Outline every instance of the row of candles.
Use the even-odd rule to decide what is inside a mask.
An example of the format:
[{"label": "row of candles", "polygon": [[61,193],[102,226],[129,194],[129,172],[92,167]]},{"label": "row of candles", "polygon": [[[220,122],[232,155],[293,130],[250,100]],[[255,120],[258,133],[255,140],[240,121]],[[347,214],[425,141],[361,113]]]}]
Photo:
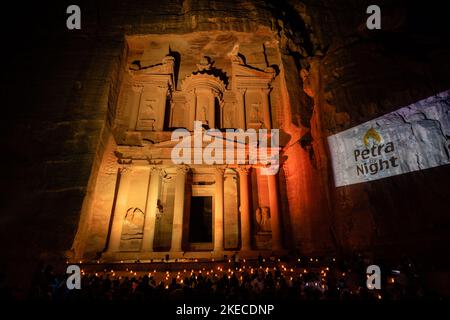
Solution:
[{"label": "row of candles", "polygon": [[[230,268],[230,267],[219,266],[212,268],[205,267],[197,269],[191,268],[178,271],[168,271],[153,269],[153,271],[140,271],[129,268],[125,268],[125,270],[103,269],[103,272],[87,272],[83,269],[81,269],[82,276],[93,276],[100,277],[111,276],[115,279],[121,280],[127,277],[130,279],[134,278],[138,279],[146,275],[153,278],[157,284],[162,281],[164,285],[165,289],[169,289],[169,284],[174,278],[177,284],[183,285],[186,278],[193,278],[197,279],[200,275],[208,277],[215,277],[219,278],[225,276],[230,280],[234,274],[241,283],[243,280],[243,274],[252,275],[262,272],[264,276],[270,272],[274,272],[278,269],[282,276],[291,282],[296,278],[301,277],[309,273],[314,273],[317,277],[316,279],[306,283],[306,286],[313,286],[322,291],[326,291],[327,276],[330,271],[330,267],[310,267],[310,268],[295,266],[296,265],[289,266],[281,263],[274,267],[257,267],[245,264],[239,267]],[[345,278],[349,274],[345,272],[339,272],[338,276]],[[388,279],[388,283],[392,285],[397,281],[392,277]],[[382,296],[377,292],[376,297],[381,300]],[[315,260],[310,261],[315,263]]]},{"label": "row of candles", "polygon": [[[135,271],[128,268],[124,271],[123,270],[117,271],[104,269],[103,272],[98,272],[92,273],[96,276],[109,275],[113,277],[117,276],[119,280],[125,277],[134,277],[147,275],[158,281],[163,280],[167,281],[171,278],[175,278],[179,284],[183,284],[184,280],[183,279],[190,276],[194,276],[197,278],[199,274],[216,277],[226,275],[230,280],[234,273],[239,274],[239,281],[243,279],[242,273],[246,271],[251,275],[261,269],[267,273],[272,269],[276,272],[276,267],[271,268],[267,267],[254,267],[243,265],[242,267],[230,268],[227,269],[222,266],[217,266],[216,270],[207,268],[185,270],[171,273],[168,271],[158,271],[154,268],[153,272]],[[300,268],[299,266],[287,267],[282,263],[280,271],[283,276],[289,275],[291,282],[295,276],[301,276],[308,273],[307,268]],[[305,261],[315,264],[319,263],[319,258],[309,258],[305,259],[297,258],[298,263]],[[330,267],[323,268],[325,269],[320,270],[321,280],[324,282]],[[264,262],[268,261],[281,263],[281,259],[273,258],[267,259],[262,257],[261,261]],[[120,263],[133,263],[140,262],[139,260],[133,261],[134,262],[121,260]],[[81,269],[82,275],[91,275],[93,274],[86,273],[84,269]],[[239,262],[245,264],[248,260],[240,258]],[[199,259],[191,259],[187,262],[199,262]],[[84,263],[81,259],[78,263],[82,266]],[[235,262],[231,259],[228,259],[228,263]],[[97,260],[95,264],[100,264],[101,260]],[[336,258],[332,258],[332,262],[336,262]],[[214,257],[210,261],[215,262]],[[86,263],[86,265],[90,265],[93,263]],[[202,262],[208,262],[208,261],[202,260]],[[71,262],[67,261],[65,262],[68,264]],[[182,263],[186,263],[185,259]],[[345,276],[344,272],[341,276]],[[163,259],[160,261],[167,261]]]},{"label": "row of candles", "polygon": [[[163,280],[166,282],[176,278],[176,283],[183,284],[185,278],[195,277],[196,280],[200,275],[208,277],[220,277],[224,275],[230,279],[235,274],[241,282],[245,271],[249,276],[262,271],[266,273],[264,275],[272,271],[275,272],[277,267],[253,267],[244,265],[240,267],[226,269],[222,266],[218,266],[214,268],[208,268],[194,269],[179,271],[159,271],[155,269],[151,272],[137,271],[127,268],[123,270],[116,271],[113,269],[108,270],[104,268],[103,272],[87,273],[83,268],[81,271],[83,276],[90,276],[95,275],[96,277],[108,275],[120,280],[125,277],[134,278],[146,275],[153,278],[157,283]],[[327,267],[320,270],[307,270],[306,268],[290,267],[282,265],[278,268],[282,276],[288,276],[291,282],[296,276],[300,277],[311,272],[319,272],[322,282],[326,281],[327,273],[331,270]],[[345,276],[345,272],[341,275]],[[165,288],[169,288],[167,284]]]}]

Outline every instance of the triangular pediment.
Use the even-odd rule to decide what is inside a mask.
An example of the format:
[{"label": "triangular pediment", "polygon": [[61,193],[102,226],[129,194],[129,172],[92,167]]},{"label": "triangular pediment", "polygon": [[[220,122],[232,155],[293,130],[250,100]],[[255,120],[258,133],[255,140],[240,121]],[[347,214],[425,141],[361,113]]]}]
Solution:
[{"label": "triangular pediment", "polygon": [[164,83],[168,83],[169,85],[173,85],[174,77],[174,69],[175,59],[170,56],[166,56],[162,61],[162,63],[151,66],[143,67],[135,64],[130,67],[130,71],[135,81],[139,82],[141,81],[146,82],[147,80],[159,82]]},{"label": "triangular pediment", "polygon": [[[247,146],[249,145],[248,141],[244,142],[241,142],[227,138],[226,134],[222,132],[222,135],[211,135],[207,131],[199,133],[200,132],[194,133],[195,132],[190,132],[189,136],[193,144],[194,139],[199,139],[202,143],[202,148],[204,148],[211,144],[212,141],[223,141],[224,145],[226,143],[229,145],[234,145],[235,149],[243,144]],[[148,144],[149,148],[153,149],[164,148],[171,148],[175,147],[181,142],[181,138],[178,140],[167,140],[163,141],[153,144]],[[211,136],[210,141],[204,140],[203,134]]]},{"label": "triangular pediment", "polygon": [[274,69],[270,67],[265,69],[264,71],[250,66],[239,64],[233,64],[233,74],[236,76],[252,77],[259,78],[267,78],[271,79],[274,77],[275,73]]}]

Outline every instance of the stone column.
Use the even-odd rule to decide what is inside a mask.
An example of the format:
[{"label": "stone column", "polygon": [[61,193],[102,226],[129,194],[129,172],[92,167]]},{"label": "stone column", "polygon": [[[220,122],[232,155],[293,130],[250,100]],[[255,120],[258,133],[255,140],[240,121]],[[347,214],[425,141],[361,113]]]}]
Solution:
[{"label": "stone column", "polygon": [[263,112],[263,119],[265,126],[266,129],[270,130],[271,128],[270,106],[269,101],[269,95],[270,89],[261,89],[262,102]]},{"label": "stone column", "polygon": [[158,119],[156,119],[155,126],[155,131],[163,131],[164,122],[166,109],[166,106],[168,91],[169,88],[167,84],[165,86],[161,86],[157,87],[159,98],[160,99],[161,99],[156,111]]},{"label": "stone column", "polygon": [[269,198],[270,214],[271,228],[272,236],[272,250],[276,251],[277,250],[282,250],[281,230],[279,204],[278,190],[277,179],[277,175],[267,175],[268,187]]},{"label": "stone column", "polygon": [[208,94],[209,102],[208,122],[209,128],[216,128],[215,119],[215,99],[214,90],[211,89],[210,93]]},{"label": "stone column", "polygon": [[238,116],[238,129],[246,130],[246,124],[245,117],[246,119],[245,110],[245,95],[246,89],[239,89],[237,90],[238,102],[238,108],[237,112]]},{"label": "stone column", "polygon": [[244,167],[239,167],[237,170],[239,174],[240,186],[240,205],[241,227],[241,251],[251,251],[251,227],[250,204],[249,181],[250,168]]},{"label": "stone column", "polygon": [[171,252],[182,252],[182,239],[183,219],[184,213],[185,193],[185,189],[186,175],[190,168],[184,165],[177,167],[177,172],[175,185],[174,208],[173,224],[171,246]]},{"label": "stone column", "polygon": [[217,167],[213,170],[215,170],[215,198],[214,221],[214,252],[222,252],[224,249],[224,216],[223,218],[224,210],[224,172],[225,172],[224,168]]},{"label": "stone column", "polygon": [[115,206],[112,226],[109,240],[108,251],[112,252],[116,252],[120,251],[120,245],[122,229],[124,217],[127,209],[128,198],[130,187],[131,176],[132,172],[130,167],[123,167],[120,171],[119,187]]},{"label": "stone column", "polygon": [[130,92],[128,93],[129,97],[129,101],[125,104],[125,107],[129,108],[130,112],[129,117],[129,126],[128,126],[130,130],[136,130],[138,115],[140,104],[141,95],[143,90],[143,85],[132,85],[131,88]]},{"label": "stone column", "polygon": [[145,215],[143,237],[142,252],[152,252],[153,248],[155,229],[155,225],[157,209],[157,202],[159,193],[160,181],[160,168],[156,167],[151,167],[151,173],[150,180],[148,189],[146,210]]},{"label": "stone column", "polygon": [[186,96],[186,104],[188,111],[189,114],[187,115],[188,119],[187,128],[190,132],[194,130],[194,122],[196,118],[196,101],[195,88],[194,91],[190,93]]}]

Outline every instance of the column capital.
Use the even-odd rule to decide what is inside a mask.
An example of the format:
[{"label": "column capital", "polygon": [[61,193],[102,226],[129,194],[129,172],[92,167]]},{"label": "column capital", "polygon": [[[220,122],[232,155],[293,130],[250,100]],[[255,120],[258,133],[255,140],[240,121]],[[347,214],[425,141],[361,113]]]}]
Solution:
[{"label": "column capital", "polygon": [[218,175],[223,176],[225,172],[226,168],[224,167],[217,166],[213,168],[215,174]]},{"label": "column capital", "polygon": [[236,168],[236,170],[239,174],[240,175],[247,175],[249,174],[251,170],[251,166],[240,166]]},{"label": "column capital", "polygon": [[243,96],[246,92],[247,90],[247,88],[237,88],[238,93]]},{"label": "column capital", "polygon": [[172,181],[174,181],[173,176],[174,175],[171,175],[166,172],[165,168],[160,168],[159,172],[159,176],[160,176],[163,182],[168,183]]},{"label": "column capital", "polygon": [[122,176],[126,174],[130,174],[131,173],[133,169],[132,170],[132,166],[122,166],[119,168],[120,172],[120,173]]},{"label": "column capital", "polygon": [[176,170],[177,174],[185,174],[189,172],[190,168],[189,166],[185,165],[180,165],[176,167]]},{"label": "column capital", "polygon": [[133,83],[132,85],[131,83],[131,88],[134,92],[138,93],[142,92],[142,91],[144,87],[144,85],[139,83]]},{"label": "column capital", "polygon": [[267,88],[262,88],[260,89],[262,93],[268,95],[272,89],[269,87]]},{"label": "column capital", "polygon": [[150,166],[150,172],[151,174],[155,173],[159,173],[160,174],[162,170],[162,168],[158,166]]}]

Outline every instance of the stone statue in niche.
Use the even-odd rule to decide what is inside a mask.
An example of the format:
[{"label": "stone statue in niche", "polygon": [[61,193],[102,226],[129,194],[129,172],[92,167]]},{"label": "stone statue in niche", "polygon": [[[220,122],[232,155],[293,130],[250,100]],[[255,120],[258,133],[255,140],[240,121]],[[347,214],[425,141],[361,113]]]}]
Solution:
[{"label": "stone statue in niche", "polygon": [[150,130],[154,131],[155,129],[156,117],[157,119],[155,107],[156,101],[157,100],[152,99],[150,100],[145,100],[145,101],[141,108],[139,120],[144,123],[148,130]]},{"label": "stone statue in niche", "polygon": [[155,112],[153,105],[155,101],[153,100],[147,100],[144,106],[144,109],[142,113],[141,114],[141,118],[145,120],[152,119],[154,119],[156,115]]},{"label": "stone statue in niche", "polygon": [[204,105],[199,108],[200,109],[199,112],[198,120],[202,122],[202,123],[207,125],[208,123],[208,110],[207,106]]},{"label": "stone statue in niche", "polygon": [[257,208],[255,213],[256,217],[256,221],[258,225],[258,232],[271,232],[270,214],[269,209],[270,208],[264,207],[260,207],[262,208]]},{"label": "stone statue in niche", "polygon": [[234,115],[233,111],[231,107],[227,107],[225,110],[224,115],[224,126],[227,127],[232,127],[232,126]]},{"label": "stone statue in niche", "polygon": [[259,103],[252,103],[250,109],[250,114],[249,119],[251,123],[258,123],[260,122],[259,111],[260,108]]},{"label": "stone statue in niche", "polygon": [[158,199],[157,202],[156,219],[160,219],[162,217],[164,210],[163,212],[163,207],[162,203],[160,199]]},{"label": "stone statue in niche", "polygon": [[124,240],[137,239],[141,239],[143,235],[144,216],[144,212],[140,209],[135,207],[130,207],[127,211],[124,218],[122,230],[122,239]]}]

